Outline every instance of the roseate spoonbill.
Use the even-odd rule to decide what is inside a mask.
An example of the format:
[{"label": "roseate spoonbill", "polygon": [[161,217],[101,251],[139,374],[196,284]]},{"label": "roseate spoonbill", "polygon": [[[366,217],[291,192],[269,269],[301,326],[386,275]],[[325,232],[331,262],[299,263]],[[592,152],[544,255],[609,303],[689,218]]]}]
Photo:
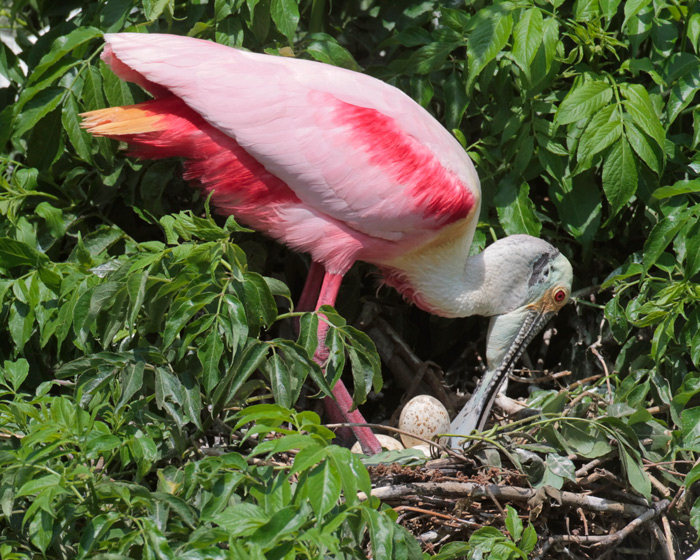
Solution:
[{"label": "roseate spoonbill", "polygon": [[[357,259],[376,264],[388,283],[421,309],[447,317],[492,316],[487,343],[488,372],[472,398],[450,428],[461,435],[482,428],[495,395],[516,359],[545,322],[569,300],[573,272],[567,259],[547,242],[520,234],[497,241],[476,256],[468,256],[480,209],[480,185],[473,164],[459,143],[432,116],[400,90],[366,75],[311,61],[249,53],[206,41],[165,34],[105,34],[106,47],[101,57],[119,77],[145,87],[156,99],[132,106],[108,108],[87,113],[83,124],[90,133],[127,142],[134,154],[145,158],[184,157],[185,177],[200,184],[219,209],[299,251],[310,252],[313,262],[302,296],[302,305],[333,305],[343,276]],[[332,390],[346,420],[362,422],[344,386],[339,381]],[[355,431],[366,452],[380,451],[374,435],[367,429]],[[322,348],[328,326],[322,322],[317,334]]]}]

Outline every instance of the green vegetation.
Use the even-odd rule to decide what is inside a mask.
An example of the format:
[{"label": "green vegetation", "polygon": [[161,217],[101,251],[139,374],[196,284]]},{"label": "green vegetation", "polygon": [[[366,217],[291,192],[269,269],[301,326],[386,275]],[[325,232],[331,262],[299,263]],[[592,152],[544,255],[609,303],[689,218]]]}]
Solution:
[{"label": "green vegetation", "polygon": [[[113,141],[92,138],[79,128],[80,112],[147,99],[139,88],[120,82],[99,59],[102,33],[134,30],[195,36],[260,52],[291,54],[368,72],[404,90],[436,116],[465,146],[480,174],[484,199],[476,246],[506,234],[527,233],[549,239],[574,263],[576,303],[561,313],[549,352],[530,351],[539,368],[572,371],[570,389],[548,383],[529,397],[543,415],[496,427],[483,438],[498,446],[489,462],[524,472],[520,486],[577,491],[582,466],[596,459],[629,495],[673,506],[662,511],[682,541],[700,528],[700,501],[694,504],[692,487],[700,478],[700,106],[700,4],[693,0],[465,1],[215,0],[195,2],[115,0],[57,2],[0,0],[0,379],[0,560],[87,558],[201,559],[216,558],[525,558],[556,553],[546,539],[558,534],[522,503],[506,507],[502,516],[461,529],[441,547],[421,544],[378,499],[358,499],[372,490],[369,473],[356,455],[329,443],[333,436],[311,409],[345,369],[359,403],[385,383],[393,390],[369,402],[370,418],[388,419],[409,387],[397,386],[357,321],[358,302],[374,299],[377,283],[363,264],[349,274],[336,311],[328,309],[330,361],[325,373],[312,361],[318,315],[301,313],[299,337],[291,336],[292,301],[298,298],[308,261],[239,226],[232,217],[212,217],[207,200],[183,182],[173,161],[140,162],[126,156]],[[451,321],[426,316],[383,289],[377,307],[416,354],[447,369],[462,361],[466,341],[477,341],[486,324],[478,319]],[[595,535],[622,528],[618,520],[600,517]],[[601,551],[570,542],[582,557],[598,558]],[[453,376],[447,379],[463,389],[466,379]]]}]

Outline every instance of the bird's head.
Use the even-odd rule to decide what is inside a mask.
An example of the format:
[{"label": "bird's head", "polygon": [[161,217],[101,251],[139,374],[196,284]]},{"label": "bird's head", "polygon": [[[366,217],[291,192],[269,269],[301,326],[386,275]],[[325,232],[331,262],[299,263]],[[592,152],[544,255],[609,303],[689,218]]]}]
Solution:
[{"label": "bird's head", "polygon": [[498,242],[504,245],[500,248],[510,254],[510,265],[512,269],[503,276],[515,284],[511,289],[508,305],[502,312],[493,316],[490,323],[487,344],[487,358],[489,370],[497,369],[506,372],[511,368],[533,338],[556,313],[569,301],[573,276],[572,267],[566,257],[548,243],[539,239],[523,235],[518,235],[506,238]]}]

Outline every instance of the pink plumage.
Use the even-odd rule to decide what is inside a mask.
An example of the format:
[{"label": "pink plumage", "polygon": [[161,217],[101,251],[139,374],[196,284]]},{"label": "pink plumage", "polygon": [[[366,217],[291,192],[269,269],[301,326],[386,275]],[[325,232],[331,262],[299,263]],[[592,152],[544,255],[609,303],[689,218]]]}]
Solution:
[{"label": "pink plumage", "polygon": [[214,203],[223,213],[233,213],[240,221],[266,233],[297,250],[308,252],[331,273],[344,274],[356,259],[381,265],[431,241],[444,226],[466,218],[479,202],[478,178],[471,162],[458,142],[414,101],[392,86],[358,73],[310,61],[254,54],[212,43],[173,35],[107,34],[103,58],[121,78],[138,83],[154,94],[157,100],[138,106],[148,114],[161,116],[151,132],[130,133],[130,119],[120,121],[111,109],[88,114],[85,124],[92,133],[127,141],[135,154],[149,158],[177,156],[186,159],[186,178],[198,181],[207,191],[214,190]]},{"label": "pink plumage", "polygon": [[[309,252],[314,262],[325,268],[317,306],[334,303],[341,278],[357,259],[378,264],[388,283],[425,310],[452,316],[452,304],[424,294],[426,261],[442,253],[449,268],[452,250],[463,254],[471,242],[479,209],[480,196],[478,176],[463,148],[431,115],[398,89],[366,75],[311,61],[249,53],[202,40],[166,35],[125,33],[105,35],[106,45],[102,58],[120,78],[137,83],[149,91],[156,99],[135,106],[111,108],[86,113],[84,125],[91,133],[128,142],[132,153],[144,158],[182,157],[185,161],[185,177],[212,193],[216,208],[300,251]],[[333,390],[347,420],[362,421],[362,417],[346,412],[352,403],[340,382]],[[318,289],[320,274],[313,273],[304,291],[304,302],[310,299],[309,292]],[[368,449],[379,450],[373,437],[363,442]],[[323,342],[328,325],[321,324],[318,337]]]}]

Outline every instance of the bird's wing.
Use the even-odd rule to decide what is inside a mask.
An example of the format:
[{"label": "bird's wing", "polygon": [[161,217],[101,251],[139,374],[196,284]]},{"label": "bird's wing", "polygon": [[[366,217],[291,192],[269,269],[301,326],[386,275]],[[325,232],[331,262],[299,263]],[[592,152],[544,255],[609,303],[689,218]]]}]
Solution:
[{"label": "bird's wing", "polygon": [[167,91],[179,97],[209,123],[231,137],[269,171],[289,185],[303,202],[369,236],[399,241],[418,230],[435,229],[464,218],[479,205],[480,190],[476,171],[462,147],[429,113],[396,88],[366,75],[311,61],[249,53],[207,41],[169,35],[124,33],[105,35],[107,45],[103,58],[121,78],[138,83],[159,97]]}]

